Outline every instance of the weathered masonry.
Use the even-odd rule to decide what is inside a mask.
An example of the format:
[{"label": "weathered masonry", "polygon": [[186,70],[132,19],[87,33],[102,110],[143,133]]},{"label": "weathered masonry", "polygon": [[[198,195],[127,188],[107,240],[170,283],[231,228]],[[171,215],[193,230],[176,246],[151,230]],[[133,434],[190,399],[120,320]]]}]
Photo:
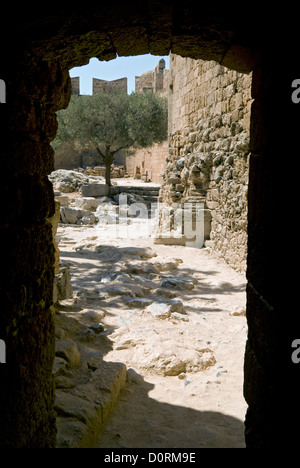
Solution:
[{"label": "weathered masonry", "polygon": [[72,77],[71,80],[71,92],[72,96],[73,94],[79,96],[80,94],[80,77]]},{"label": "weathered masonry", "polygon": [[[104,80],[97,78],[93,78],[92,83],[92,93],[93,95],[98,92],[103,91],[107,91],[118,90],[127,93],[127,77],[122,78],[110,81]],[[70,79],[72,88],[71,93],[80,96],[80,77],[74,77]]]},{"label": "weathered masonry", "polygon": [[127,94],[127,78],[125,77],[123,78],[122,78],[110,81],[99,79],[97,78],[93,78],[93,95],[98,92],[105,91],[109,92],[115,90],[121,91]]},{"label": "weathered masonry", "polygon": [[160,59],[157,65],[154,70],[146,71],[140,76],[135,76],[135,93],[141,93],[150,91],[161,96],[167,96],[168,90],[168,77],[169,71],[165,67],[165,59]]},{"label": "weathered masonry", "polygon": [[18,7],[6,6],[5,18],[6,28],[0,32],[5,49],[2,54],[0,75],[6,85],[6,104],[0,106],[1,156],[3,179],[1,185],[2,205],[0,231],[2,250],[1,265],[4,273],[0,287],[1,296],[0,335],[6,345],[6,364],[0,366],[0,447],[55,447],[56,439],[52,369],[54,357],[54,322],[51,312],[55,256],[50,219],[55,211],[53,190],[47,176],[53,169],[53,152],[50,143],[55,136],[57,127],[55,111],[68,106],[71,92],[70,68],[88,63],[91,57],[107,60],[120,56],[150,53],[164,56],[170,52],[193,59],[211,60],[239,72],[252,74],[248,208],[247,301],[248,338],[245,356],[245,377],[244,392],[248,406],[245,424],[245,438],[248,447],[291,447],[298,442],[294,427],[300,418],[298,390],[299,368],[291,359],[293,341],[299,339],[300,327],[296,278],[290,269],[299,263],[299,244],[294,242],[295,218],[298,212],[298,186],[300,106],[291,100],[293,80],[300,78],[298,55],[298,16],[284,4],[273,10],[256,8],[254,4],[246,11],[225,3],[217,8],[207,3],[198,8],[195,2],[187,0],[183,3],[132,0],[126,3],[113,0],[108,3],[69,10],[62,6],[57,14],[25,4]]},{"label": "weathered masonry", "polygon": [[[252,74],[243,74],[227,68],[214,61],[195,60],[171,54],[170,59],[169,88],[169,149],[160,196],[160,201],[168,207],[183,208],[186,203],[204,203],[205,211],[205,231],[208,245],[233,267],[245,272],[247,252],[247,198],[248,188],[251,99],[251,82]],[[162,243],[179,243],[181,239],[161,238]],[[163,238],[164,227],[162,222],[161,233]],[[186,242],[183,235],[182,243]]]}]

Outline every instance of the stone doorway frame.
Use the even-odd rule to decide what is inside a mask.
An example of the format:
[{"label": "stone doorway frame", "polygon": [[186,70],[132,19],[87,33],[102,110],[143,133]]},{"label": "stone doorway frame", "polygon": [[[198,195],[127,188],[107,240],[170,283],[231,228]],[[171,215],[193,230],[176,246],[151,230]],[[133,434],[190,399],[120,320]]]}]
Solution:
[{"label": "stone doorway frame", "polygon": [[[247,295],[247,315],[249,332],[245,358],[245,395],[248,405],[245,434],[248,447],[273,447],[296,440],[288,419],[300,413],[297,398],[298,371],[291,359],[291,345],[299,332],[299,318],[292,294],[287,297],[286,291],[297,290],[294,282],[278,272],[289,270],[286,255],[279,247],[282,243],[282,236],[278,234],[278,225],[297,208],[294,183],[289,192],[291,203],[283,202],[283,157],[292,156],[298,151],[298,127],[300,109],[291,100],[291,84],[299,74],[299,68],[293,59],[297,55],[292,26],[278,44],[277,33],[281,17],[266,30],[269,20],[262,15],[258,20],[251,11],[247,20],[235,19],[229,6],[223,7],[217,12],[209,6],[203,7],[200,17],[194,2],[178,7],[172,2],[161,3],[153,2],[145,7],[137,0],[125,5],[119,1],[81,13],[75,8],[71,14],[63,9],[59,17],[21,11],[6,18],[17,31],[3,58],[3,79],[6,85],[6,102],[1,104],[0,120],[3,133],[2,149],[5,178],[2,188],[4,199],[9,200],[1,223],[1,239],[5,248],[3,263],[6,275],[0,288],[4,302],[0,322],[0,337],[6,344],[6,364],[0,367],[2,389],[0,397],[1,418],[0,427],[0,447],[55,447],[55,416],[53,412],[54,389],[51,373],[54,356],[54,329],[51,309],[54,255],[49,219],[54,213],[53,190],[46,177],[53,170],[53,152],[49,144],[56,134],[55,112],[67,106],[70,97],[71,85],[67,69],[85,64],[93,55],[105,61],[114,58],[117,52],[121,56],[149,53],[164,55],[170,52],[188,57],[213,60],[241,72],[253,72],[251,130],[251,150],[249,184]],[[285,67],[276,67],[277,47],[285,47]],[[283,270],[277,269],[280,262],[284,265]]]}]

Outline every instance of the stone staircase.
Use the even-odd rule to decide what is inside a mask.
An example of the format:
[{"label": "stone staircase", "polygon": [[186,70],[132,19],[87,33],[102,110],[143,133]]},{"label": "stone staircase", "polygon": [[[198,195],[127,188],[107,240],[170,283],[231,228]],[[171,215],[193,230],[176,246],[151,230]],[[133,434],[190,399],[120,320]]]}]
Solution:
[{"label": "stone staircase", "polygon": [[149,205],[152,203],[157,203],[158,201],[160,186],[148,186],[150,187],[144,186],[124,186],[118,185],[119,193],[127,193],[140,196],[144,199],[146,204]]}]

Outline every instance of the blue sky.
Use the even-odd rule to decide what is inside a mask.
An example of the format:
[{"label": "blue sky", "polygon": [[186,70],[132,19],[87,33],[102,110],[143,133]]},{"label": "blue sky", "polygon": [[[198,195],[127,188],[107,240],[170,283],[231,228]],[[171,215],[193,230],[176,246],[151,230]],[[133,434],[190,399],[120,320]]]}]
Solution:
[{"label": "blue sky", "polygon": [[107,62],[98,60],[97,58],[91,58],[89,64],[81,67],[77,67],[70,70],[70,77],[80,77],[80,94],[92,94],[92,78],[97,78],[107,80],[109,81],[125,77],[128,79],[128,94],[135,90],[135,76],[139,76],[145,72],[154,69],[161,58],[164,58],[166,62],[166,68],[169,69],[169,56],[155,56],[148,54],[147,55],[124,57],[118,57],[115,59]]}]

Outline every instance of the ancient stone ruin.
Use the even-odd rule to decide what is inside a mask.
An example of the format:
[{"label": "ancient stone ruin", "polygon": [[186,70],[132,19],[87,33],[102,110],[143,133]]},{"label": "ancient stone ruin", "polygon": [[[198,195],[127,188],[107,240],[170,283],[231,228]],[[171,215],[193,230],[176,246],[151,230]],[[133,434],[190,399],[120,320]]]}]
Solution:
[{"label": "ancient stone ruin", "polygon": [[[251,75],[245,75],[225,68],[215,62],[208,62],[171,55],[170,60],[169,105],[169,148],[160,196],[160,201],[176,209],[183,209],[185,203],[203,202],[205,211],[205,237],[208,245],[234,267],[244,271],[246,267],[247,245],[247,204],[249,160],[251,90]],[[163,238],[163,227],[160,241],[166,243],[179,243],[181,239]],[[181,242],[185,243],[184,233]]]},{"label": "ancient stone ruin", "polygon": [[137,93],[152,92],[161,96],[168,96],[168,82],[169,70],[165,68],[166,66],[164,59],[160,59],[157,66],[154,70],[146,71],[140,76],[135,76],[135,92]]},{"label": "ancient stone ruin", "polygon": [[[231,266],[241,271],[246,270],[247,244],[247,198],[248,188],[251,96],[251,74],[242,74],[227,68],[213,61],[194,60],[170,54],[170,70],[166,70],[164,59],[160,60],[155,70],[151,70],[136,78],[136,92],[143,92],[147,90],[167,96],[169,104],[169,141],[164,144],[137,151],[134,155],[126,157],[124,172],[119,171],[121,176],[127,173],[136,178],[142,178],[145,173],[148,180],[161,183],[160,202],[161,229],[156,243],[186,245],[186,234],[172,236],[168,236],[168,232],[174,230],[174,221],[177,209],[182,211],[187,204],[203,203],[205,212],[205,244],[227,261]],[[86,174],[104,176],[104,168],[96,168],[85,170]],[[117,165],[112,177],[119,177]],[[76,86],[77,79],[72,79],[72,83]],[[113,85],[122,81],[116,79]],[[68,162],[63,162],[68,167]]]}]

